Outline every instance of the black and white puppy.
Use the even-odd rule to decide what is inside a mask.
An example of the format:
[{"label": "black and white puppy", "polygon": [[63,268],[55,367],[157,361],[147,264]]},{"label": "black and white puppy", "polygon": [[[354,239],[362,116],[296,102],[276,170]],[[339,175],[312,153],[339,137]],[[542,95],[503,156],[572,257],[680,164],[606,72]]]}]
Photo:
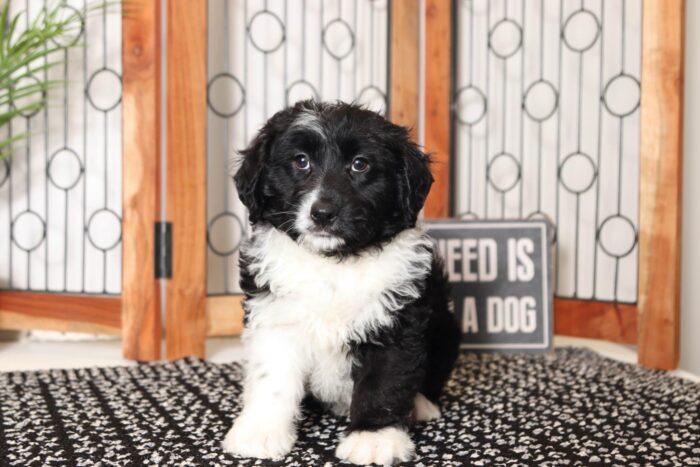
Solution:
[{"label": "black and white puppy", "polygon": [[441,416],[436,401],[457,357],[459,329],[447,305],[447,284],[429,238],[415,223],[432,183],[428,158],[410,140],[406,129],[391,123],[378,114],[351,104],[303,101],[272,116],[243,154],[242,165],[234,177],[240,198],[249,211],[253,234],[240,251],[241,287],[246,295],[244,345],[248,356],[242,411],[222,443],[225,450],[238,455],[262,458],[281,458],[291,450],[296,439],[295,424],[303,397],[309,393],[337,414],[350,415],[349,431],[340,441],[335,454],[341,459],[358,464],[389,464],[410,459],[415,449],[406,428],[412,420],[429,420]]}]

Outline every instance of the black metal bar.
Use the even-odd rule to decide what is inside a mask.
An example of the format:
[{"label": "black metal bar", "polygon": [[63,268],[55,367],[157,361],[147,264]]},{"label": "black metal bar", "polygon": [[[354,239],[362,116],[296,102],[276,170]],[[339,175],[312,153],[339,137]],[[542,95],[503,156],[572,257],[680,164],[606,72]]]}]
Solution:
[{"label": "black metal bar", "polygon": [[[457,178],[456,167],[457,166],[455,153],[456,143],[455,124],[453,114],[455,110],[453,105],[450,111],[449,132],[448,150],[449,158],[448,162],[449,166],[449,181],[451,189],[448,192],[448,216],[452,216],[456,211],[456,206],[457,202],[456,197]],[[451,11],[451,27],[450,42],[453,46],[451,48],[451,56],[449,92],[450,102],[455,100],[457,85],[457,59],[458,47],[455,40],[458,35],[458,8],[455,0],[453,0],[450,5]]]},{"label": "black metal bar", "polygon": [[[563,97],[563,81],[562,77],[563,59],[563,41],[561,35],[563,32],[563,15],[564,1],[560,0],[559,4],[559,29],[560,33],[559,48],[558,79],[558,87],[559,95]],[[562,112],[561,108],[557,115],[556,158],[555,156],[556,168],[556,173],[559,174],[558,168],[561,160],[561,138]],[[559,179],[557,180],[555,191],[556,206],[555,211],[555,220],[556,238],[560,240],[561,236],[559,231],[560,211],[560,192],[561,188]],[[556,266],[557,276],[557,288],[556,292],[560,293],[561,282],[558,279],[561,275],[562,270],[561,265],[560,246],[561,242],[557,241],[554,248],[554,263]]]},{"label": "black metal bar", "polygon": [[[86,283],[87,265],[86,251],[87,241],[86,235],[87,219],[87,176],[88,170],[87,145],[87,109],[88,104],[87,99],[83,98],[83,168],[84,172],[83,181],[82,224],[82,261],[81,288],[82,292],[86,292],[85,281]],[[85,40],[83,46],[83,89],[86,89],[88,81],[87,64],[87,40]],[[87,0],[83,0],[83,17],[87,19]],[[84,30],[84,37],[88,38],[88,21],[85,21]]]}]

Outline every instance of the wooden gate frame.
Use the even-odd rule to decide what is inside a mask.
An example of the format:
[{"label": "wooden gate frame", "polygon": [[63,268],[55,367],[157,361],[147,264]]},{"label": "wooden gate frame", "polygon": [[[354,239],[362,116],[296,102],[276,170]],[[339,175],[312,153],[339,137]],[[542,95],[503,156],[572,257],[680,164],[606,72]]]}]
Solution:
[{"label": "wooden gate frame", "polygon": [[[678,366],[679,353],[681,214],[683,83],[684,0],[643,0],[641,103],[641,155],[638,301],[636,305],[568,299],[555,299],[555,332],[559,334],[602,339],[638,345],[638,362],[650,368],[673,369]],[[425,0],[425,140],[427,150],[435,155],[435,169],[436,183],[426,203],[426,216],[434,219],[450,216],[450,104],[453,9],[452,0]]]},{"label": "wooden gate frame", "polygon": [[167,359],[174,359],[190,355],[205,357],[205,337],[211,336],[239,334],[242,328],[243,315],[241,295],[207,297],[206,255],[207,251],[206,230],[206,130],[208,112],[206,99],[207,79],[207,0],[168,1],[167,52],[167,198],[167,221],[172,224],[172,277],[167,284],[166,339]]},{"label": "wooden gate frame", "polygon": [[160,46],[159,42],[160,0],[133,0],[124,7],[122,19],[122,52],[123,56],[122,95],[123,137],[122,297],[31,292],[0,292],[0,329],[31,330],[36,329],[116,335],[122,336],[124,357],[137,360],[155,360],[160,358],[161,330],[159,288],[154,276],[154,224],[158,218],[159,200],[158,178],[159,174],[159,143]]}]

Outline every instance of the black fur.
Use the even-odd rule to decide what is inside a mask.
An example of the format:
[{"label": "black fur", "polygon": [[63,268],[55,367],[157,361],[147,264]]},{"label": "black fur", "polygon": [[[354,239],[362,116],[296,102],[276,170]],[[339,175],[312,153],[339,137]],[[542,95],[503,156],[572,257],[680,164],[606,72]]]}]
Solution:
[{"label": "black fur", "polygon": [[[341,207],[338,219],[328,233],[343,237],[346,243],[342,248],[330,253],[340,256],[354,254],[366,248],[378,246],[394,237],[400,231],[413,227],[433,181],[428,167],[429,160],[410,139],[406,129],[391,123],[376,113],[354,105],[318,103],[311,101],[303,101],[274,115],[263,127],[247,149],[242,150],[243,162],[234,179],[241,200],[248,209],[250,222],[271,224],[296,239],[299,235],[294,226],[294,213],[304,195],[313,189],[321,178],[331,188],[323,194],[329,201]],[[293,123],[304,111],[318,115],[327,136],[325,140],[312,131],[302,128],[292,128]],[[362,154],[373,165],[367,173],[349,177],[347,168],[356,154]],[[315,167],[307,174],[295,169],[292,160],[300,152],[309,155]]]},{"label": "black fur", "polygon": [[419,392],[436,403],[458,355],[460,332],[453,314],[448,310],[446,297],[448,292],[441,261],[435,258],[430,276],[426,279],[424,295],[398,312],[398,322],[394,326],[371,338],[369,342],[355,343],[351,349],[356,363],[353,369],[354,388],[350,429],[376,429],[391,425],[404,425],[408,423],[414,395]]},{"label": "black fur", "polygon": [[[322,196],[338,210],[337,219],[327,228],[328,232],[343,239],[346,243],[335,250],[322,252],[339,260],[372,249],[379,249],[403,230],[413,228],[433,181],[429,168],[429,159],[410,139],[407,129],[391,123],[379,115],[355,105],[304,101],[277,113],[268,121],[248,148],[242,152],[243,162],[234,179],[242,201],[248,207],[252,224],[271,225],[296,239],[303,233],[296,230],[294,219],[303,197],[321,183],[325,187]],[[416,279],[423,296],[409,302],[398,312],[395,324],[378,332],[366,341],[348,343],[355,362],[352,373],[354,383],[350,430],[369,430],[408,423],[416,393],[421,392],[432,401],[437,400],[456,360],[459,341],[458,325],[447,305],[447,284],[441,264],[435,257],[428,279]],[[241,255],[241,287],[249,298],[269,291],[259,287],[249,269],[249,258]],[[310,129],[293,125],[304,114],[316,115],[325,137]],[[358,153],[366,158],[371,168],[364,173],[351,173],[349,167]],[[312,169],[303,171],[294,166],[294,157],[301,153],[308,155],[312,163]]]}]

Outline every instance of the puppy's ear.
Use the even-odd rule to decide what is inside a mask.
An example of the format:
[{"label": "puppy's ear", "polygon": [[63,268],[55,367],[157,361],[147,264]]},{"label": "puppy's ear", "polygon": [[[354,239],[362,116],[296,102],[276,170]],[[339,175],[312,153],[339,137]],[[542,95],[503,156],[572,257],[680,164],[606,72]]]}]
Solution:
[{"label": "puppy's ear", "polygon": [[405,215],[405,219],[408,228],[416,224],[417,217],[423,206],[434,180],[430,171],[430,158],[418,148],[414,143],[407,141],[403,149],[403,169],[401,185],[402,198],[401,202]]},{"label": "puppy's ear", "polygon": [[264,211],[264,200],[262,192],[262,185],[261,181],[264,169],[265,159],[273,138],[272,133],[268,127],[261,130],[246,149],[240,151],[242,161],[240,166],[233,178],[240,200],[247,208],[249,212],[249,219],[251,223],[255,223],[260,220]]}]

